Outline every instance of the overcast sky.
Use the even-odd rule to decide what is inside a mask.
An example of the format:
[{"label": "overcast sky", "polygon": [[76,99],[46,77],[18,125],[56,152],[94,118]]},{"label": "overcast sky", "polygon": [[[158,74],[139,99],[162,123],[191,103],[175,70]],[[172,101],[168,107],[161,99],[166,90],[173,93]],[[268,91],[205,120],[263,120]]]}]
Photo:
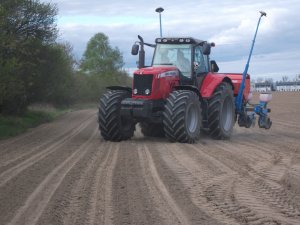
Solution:
[{"label": "overcast sky", "polygon": [[[252,78],[263,77],[272,77],[276,80],[280,79],[284,74],[293,78],[300,73],[300,25],[299,21],[300,5],[300,0],[246,0],[242,1],[230,0],[191,1],[187,0],[154,0],[150,1],[142,0],[112,0],[108,1],[98,0],[41,0],[45,2],[51,2],[58,5],[59,15],[57,19],[61,41],[69,41],[73,46],[76,57],[80,59],[88,41],[95,33],[102,32],[108,35],[112,46],[117,46],[123,54],[126,68],[135,68],[137,58],[130,55],[131,47],[136,40],[139,33],[146,42],[153,43],[155,38],[159,36],[159,17],[155,10],[158,6],[165,9],[162,15],[163,36],[189,36],[204,40],[216,42],[216,47],[212,49],[211,58],[216,60],[220,68],[220,72],[242,72],[246,62],[258,19],[260,15],[258,11],[263,10],[268,14],[262,20],[249,70]],[[149,48],[147,56],[150,60],[152,52]]]}]

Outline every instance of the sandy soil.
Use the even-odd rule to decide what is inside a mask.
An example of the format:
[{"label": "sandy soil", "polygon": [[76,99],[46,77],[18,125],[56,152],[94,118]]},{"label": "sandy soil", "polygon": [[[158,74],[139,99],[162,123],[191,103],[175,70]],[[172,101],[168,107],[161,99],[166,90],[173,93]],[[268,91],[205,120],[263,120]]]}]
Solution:
[{"label": "sandy soil", "polygon": [[42,125],[20,136],[0,142],[0,224],[23,225],[46,224],[106,224],[167,225],[210,224],[214,225],[223,224],[300,224],[300,93],[275,93],[271,104],[273,124],[272,130],[264,130],[257,127],[250,129],[236,127],[231,140],[225,141],[215,141],[205,136],[195,145],[171,143],[164,139],[145,138],[138,130],[132,140],[119,143],[106,142],[101,138],[97,129],[96,110],[83,110],[70,113],[51,123]]}]

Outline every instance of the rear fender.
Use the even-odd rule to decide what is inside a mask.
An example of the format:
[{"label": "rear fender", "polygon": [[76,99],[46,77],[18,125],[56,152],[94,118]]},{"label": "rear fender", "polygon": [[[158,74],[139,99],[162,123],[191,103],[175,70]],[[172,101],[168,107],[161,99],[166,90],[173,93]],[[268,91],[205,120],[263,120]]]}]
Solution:
[{"label": "rear fender", "polygon": [[233,90],[234,88],[233,84],[231,80],[231,79],[226,76],[222,74],[213,73],[209,73],[205,78],[202,83],[200,93],[203,98],[210,98],[212,95],[214,91],[220,84],[220,83],[224,82],[224,81],[229,83],[232,87]]}]

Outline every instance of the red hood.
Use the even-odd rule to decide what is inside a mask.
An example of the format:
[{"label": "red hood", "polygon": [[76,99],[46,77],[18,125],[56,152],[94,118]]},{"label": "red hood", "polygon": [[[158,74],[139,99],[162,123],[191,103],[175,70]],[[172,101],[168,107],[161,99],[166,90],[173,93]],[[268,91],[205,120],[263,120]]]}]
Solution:
[{"label": "red hood", "polygon": [[134,72],[134,74],[160,74],[165,72],[174,70],[178,70],[176,66],[157,66],[153,67],[148,67],[139,69]]}]

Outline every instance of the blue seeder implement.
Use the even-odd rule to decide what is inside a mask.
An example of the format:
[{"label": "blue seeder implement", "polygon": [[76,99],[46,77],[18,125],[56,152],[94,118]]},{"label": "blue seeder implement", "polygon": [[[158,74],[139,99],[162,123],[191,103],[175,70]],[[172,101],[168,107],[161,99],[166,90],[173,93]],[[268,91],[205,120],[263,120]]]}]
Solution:
[{"label": "blue seeder implement", "polygon": [[262,17],[267,15],[264,11],[260,11],[260,15],[252,43],[250,51],[246,65],[243,74],[241,86],[239,90],[238,95],[235,102],[236,112],[238,115],[238,122],[239,126],[248,128],[255,124],[257,114],[259,116],[258,123],[259,127],[262,128],[268,129],[271,127],[272,123],[271,119],[268,116],[268,114],[271,110],[266,107],[268,103],[272,97],[271,93],[262,93],[260,96],[260,100],[259,104],[251,104],[243,102],[243,95],[245,87],[245,82],[253,50],[258,30]]}]

